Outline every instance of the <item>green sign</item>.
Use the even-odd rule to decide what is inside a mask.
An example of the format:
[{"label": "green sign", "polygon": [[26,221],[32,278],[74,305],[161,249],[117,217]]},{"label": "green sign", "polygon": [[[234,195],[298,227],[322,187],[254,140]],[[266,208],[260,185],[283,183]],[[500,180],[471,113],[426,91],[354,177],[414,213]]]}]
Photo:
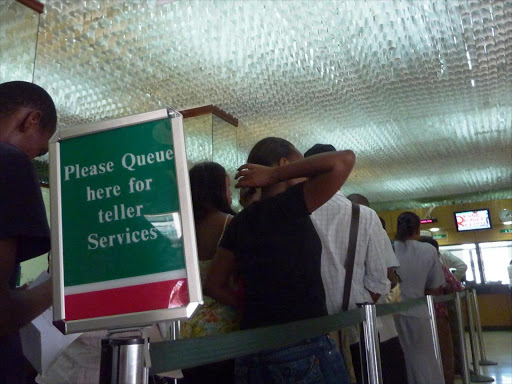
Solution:
[{"label": "green sign", "polygon": [[57,132],[50,141],[53,276],[57,280],[54,286],[54,320],[63,333],[144,326],[160,321],[188,318],[202,301],[188,173],[181,113],[164,109],[153,112]]},{"label": "green sign", "polygon": [[433,237],[433,239],[440,239],[447,238],[447,235],[445,234],[434,234]]},{"label": "green sign", "polygon": [[[171,127],[169,118],[120,129],[116,129],[66,140],[61,143],[60,151],[64,268],[64,287],[151,274],[185,268],[183,246],[177,235],[181,231],[180,222],[174,222],[172,213],[179,212],[179,205]],[[167,232],[175,232],[163,234],[152,223],[152,217],[161,217],[167,215]]]},{"label": "green sign", "polygon": [[512,233],[512,228],[508,229],[502,229],[501,228],[500,233]]}]

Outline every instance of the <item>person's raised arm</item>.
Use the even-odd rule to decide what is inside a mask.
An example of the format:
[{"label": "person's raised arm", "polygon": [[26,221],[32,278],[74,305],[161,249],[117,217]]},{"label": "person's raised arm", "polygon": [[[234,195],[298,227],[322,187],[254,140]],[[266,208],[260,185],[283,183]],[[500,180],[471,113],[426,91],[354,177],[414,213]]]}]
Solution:
[{"label": "person's raised arm", "polygon": [[17,243],[15,239],[0,239],[0,337],[16,331],[38,316],[51,305],[52,290],[51,279],[32,289],[14,290],[9,288],[9,280],[15,268]]},{"label": "person's raised arm", "polygon": [[252,164],[246,164],[240,167],[236,176],[238,180],[236,187],[261,187],[292,179],[305,177],[309,179],[304,183],[304,198],[307,209],[311,213],[320,207],[332,197],[341,187],[348,177],[355,163],[355,155],[351,150],[346,150],[319,154],[281,166],[275,167],[268,167]]}]

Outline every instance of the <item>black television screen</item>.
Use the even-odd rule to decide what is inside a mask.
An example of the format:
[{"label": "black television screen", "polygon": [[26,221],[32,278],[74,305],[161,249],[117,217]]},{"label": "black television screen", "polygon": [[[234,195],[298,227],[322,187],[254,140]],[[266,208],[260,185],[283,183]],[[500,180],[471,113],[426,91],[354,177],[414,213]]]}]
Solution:
[{"label": "black television screen", "polygon": [[466,211],[458,212],[454,212],[457,230],[460,232],[465,231],[480,230],[491,229],[492,227],[489,211],[488,209],[481,209],[479,210]]}]

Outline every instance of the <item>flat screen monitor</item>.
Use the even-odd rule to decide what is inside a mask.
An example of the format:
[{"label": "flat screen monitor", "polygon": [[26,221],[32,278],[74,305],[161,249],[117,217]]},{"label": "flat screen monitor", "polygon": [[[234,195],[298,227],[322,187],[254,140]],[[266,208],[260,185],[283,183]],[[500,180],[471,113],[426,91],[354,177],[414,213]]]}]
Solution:
[{"label": "flat screen monitor", "polygon": [[458,212],[454,212],[457,230],[460,232],[465,231],[482,230],[491,229],[492,227],[489,211],[488,209],[481,209],[479,210],[466,211]]}]

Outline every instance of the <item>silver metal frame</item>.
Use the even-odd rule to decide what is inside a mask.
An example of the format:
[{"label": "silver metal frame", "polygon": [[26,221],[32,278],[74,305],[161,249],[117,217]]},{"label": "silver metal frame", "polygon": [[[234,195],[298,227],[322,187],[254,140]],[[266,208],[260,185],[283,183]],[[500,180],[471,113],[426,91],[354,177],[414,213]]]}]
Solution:
[{"label": "silver metal frame", "polygon": [[444,375],[443,368],[441,353],[438,334],[436,319],[434,304],[433,300],[433,296],[427,295],[426,297],[427,301],[427,305],[429,314],[431,329],[432,340],[433,342],[436,359],[438,363],[441,375]]},{"label": "silver metal frame", "polygon": [[365,354],[367,367],[367,372],[363,373],[368,380],[368,384],[379,384],[383,383],[381,367],[380,346],[377,329],[377,322],[376,309],[374,304],[363,304],[363,308],[365,312],[365,319],[362,324],[364,335],[364,351],[360,351]]},{"label": "silver metal frame", "polygon": [[473,371],[471,374],[471,382],[493,382],[494,378],[482,374],[481,368],[479,362],[479,352],[477,348],[477,343],[474,320],[474,311],[472,307],[473,303],[471,297],[471,290],[468,290],[466,297],[466,309],[468,321],[469,334],[471,353],[472,357]]},{"label": "silver metal frame", "polygon": [[472,289],[470,291],[472,297],[473,307],[475,318],[475,323],[476,333],[478,337],[478,341],[480,354],[480,362],[479,360],[480,365],[497,365],[497,362],[493,361],[487,359],[484,342],[483,338],[481,321],[480,316],[478,303],[477,294],[476,290]]},{"label": "silver metal frame", "polygon": [[455,292],[455,306],[457,321],[457,330],[459,342],[460,352],[461,365],[463,384],[471,384],[470,372],[467,354],[467,346],[465,337],[464,322],[462,315],[462,311],[461,296],[460,292]]},{"label": "silver metal frame", "polygon": [[[64,334],[88,331],[146,326],[159,322],[189,318],[203,301],[197,256],[197,248],[195,240],[195,229],[189,183],[182,118],[180,113],[172,109],[163,109],[155,111],[103,122],[79,126],[63,131],[57,131],[49,141],[50,163],[51,223],[51,236],[52,250],[51,267],[53,279],[53,305],[54,323]],[[100,132],[131,126],[136,124],[158,120],[170,118],[172,129],[179,202],[182,225],[183,240],[188,289],[190,302],[187,306],[183,307],[134,313],[80,320],[66,321],[65,316],[64,285],[62,234],[62,211],[61,188],[60,159],[60,143],[64,140]]]}]

